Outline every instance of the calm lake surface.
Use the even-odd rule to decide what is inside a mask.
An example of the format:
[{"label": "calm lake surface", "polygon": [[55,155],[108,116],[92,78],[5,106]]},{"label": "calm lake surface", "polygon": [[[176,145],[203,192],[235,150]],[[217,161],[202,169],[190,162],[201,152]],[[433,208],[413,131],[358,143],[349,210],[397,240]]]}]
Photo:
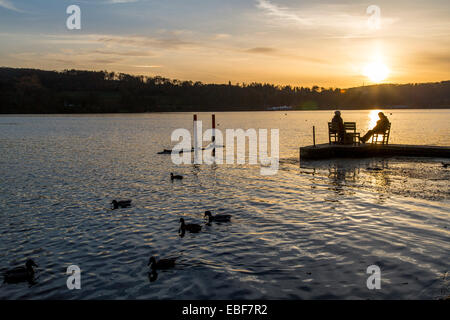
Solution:
[{"label": "calm lake surface", "polygon": [[[156,155],[157,152],[174,145],[170,140],[172,130],[179,128],[192,129],[192,113],[50,116],[0,116],[0,272],[21,264],[30,256],[39,265],[35,284],[0,284],[0,299],[346,299],[435,299],[450,295],[450,172],[441,163],[450,160],[433,158],[351,159],[299,163],[298,147],[312,144],[312,125],[316,126],[318,143],[327,142],[327,122],[332,118],[332,111],[256,112],[216,113],[218,128],[280,128],[280,168],[275,176],[261,176],[259,165],[174,165],[169,155]],[[392,122],[391,143],[450,146],[450,110],[387,110],[386,114]],[[180,216],[189,222],[203,223],[204,210],[233,214],[232,223],[205,225],[200,234],[177,235]],[[149,282],[147,262],[151,255],[159,257],[178,257],[178,265],[172,270],[158,272],[157,281]],[[358,131],[363,133],[376,122],[376,111],[343,111],[344,121],[357,121]],[[66,268],[74,263],[81,268],[81,290],[67,290]],[[381,270],[381,290],[368,290],[366,268],[377,264]],[[132,208],[111,211],[109,202],[118,199],[134,199]],[[198,113],[205,127],[210,127],[210,113]],[[182,181],[170,181],[169,172],[185,175]]]}]

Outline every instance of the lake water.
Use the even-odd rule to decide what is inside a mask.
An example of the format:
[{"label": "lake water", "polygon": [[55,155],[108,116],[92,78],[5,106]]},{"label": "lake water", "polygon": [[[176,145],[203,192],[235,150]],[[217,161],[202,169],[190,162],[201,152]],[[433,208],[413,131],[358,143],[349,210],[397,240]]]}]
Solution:
[{"label": "lake water", "polygon": [[[353,159],[298,163],[298,147],[312,143],[312,125],[316,126],[318,143],[327,142],[326,122],[332,118],[332,111],[262,112],[216,113],[218,128],[280,128],[280,168],[275,176],[261,176],[259,165],[174,165],[169,155],[156,155],[158,151],[171,147],[170,135],[175,128],[192,128],[192,113],[53,116],[0,116],[0,272],[21,264],[30,256],[39,264],[35,284],[0,284],[0,299],[345,299],[435,299],[450,295],[450,206],[449,169],[440,164],[450,160],[433,158]],[[450,146],[450,110],[391,110],[385,112],[392,122],[391,143]],[[189,222],[203,223],[204,210],[233,214],[232,223],[205,225],[200,234],[177,235],[180,216]],[[159,272],[156,281],[149,282],[147,262],[151,255],[159,257],[179,257],[175,269]],[[344,121],[357,121],[358,131],[365,132],[376,120],[374,111],[343,111]],[[81,268],[81,290],[67,290],[66,268],[73,263]],[[366,268],[375,264],[381,268],[381,290],[368,290]],[[111,211],[109,205],[114,198],[133,199],[133,207]],[[198,113],[206,128],[210,125],[210,113]],[[182,181],[170,181],[169,172],[185,175]]]}]

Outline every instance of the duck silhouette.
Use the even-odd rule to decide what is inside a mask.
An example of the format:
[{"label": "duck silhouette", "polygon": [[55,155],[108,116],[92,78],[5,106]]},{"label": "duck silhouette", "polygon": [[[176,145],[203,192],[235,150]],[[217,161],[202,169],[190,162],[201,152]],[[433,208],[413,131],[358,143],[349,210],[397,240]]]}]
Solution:
[{"label": "duck silhouette", "polygon": [[179,175],[175,175],[172,173],[170,174],[172,182],[174,180],[182,180],[183,178],[183,176]]},{"label": "duck silhouette", "polygon": [[197,233],[201,231],[202,227],[201,225],[197,224],[186,224],[184,218],[180,218],[179,222],[180,220],[181,225],[179,229],[179,233],[180,231],[184,236],[185,231],[188,231],[192,233]]},{"label": "duck silhouette", "polygon": [[217,214],[213,216],[211,212],[209,211],[205,211],[204,217],[207,218],[208,218],[208,222],[228,222],[230,221],[232,216],[231,215],[223,214]]},{"label": "duck silhouette", "polygon": [[111,207],[114,211],[114,209],[122,208],[126,208],[131,206],[131,204],[132,200],[120,200],[122,201],[113,200],[111,203]]},{"label": "duck silhouette", "polygon": [[177,258],[173,258],[161,259],[158,261],[156,259],[153,255],[149,260],[148,265],[153,270],[151,271],[158,270],[166,270],[175,267],[175,263]]},{"label": "duck silhouette", "polygon": [[9,283],[29,282],[33,282],[34,278],[35,271],[34,271],[33,267],[38,267],[36,263],[31,259],[28,259],[25,264],[25,266],[17,267],[13,269],[9,270],[4,273],[4,282]]}]

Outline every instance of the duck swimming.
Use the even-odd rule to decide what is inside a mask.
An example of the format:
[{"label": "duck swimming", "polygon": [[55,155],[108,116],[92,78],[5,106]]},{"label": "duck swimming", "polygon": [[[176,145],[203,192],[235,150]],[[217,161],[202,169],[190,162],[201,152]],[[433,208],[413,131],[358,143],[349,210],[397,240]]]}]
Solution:
[{"label": "duck swimming", "polygon": [[19,267],[9,270],[4,273],[4,282],[9,283],[15,283],[24,282],[29,281],[27,282],[32,282],[34,277],[35,272],[33,268],[33,267],[37,267],[37,265],[32,259],[28,259],[25,264],[25,266]]},{"label": "duck swimming", "polygon": [[149,260],[148,265],[153,271],[158,270],[164,270],[172,268],[175,266],[176,258],[161,259],[158,261],[156,261],[156,258],[152,256]]},{"label": "duck swimming", "polygon": [[180,218],[180,221],[181,225],[179,231],[179,233],[180,231],[183,235],[185,231],[188,231],[192,233],[197,233],[201,231],[202,227],[201,225],[197,224],[185,224],[185,220],[182,218]]},{"label": "duck swimming", "polygon": [[211,222],[215,221],[216,222],[228,222],[230,221],[232,216],[231,215],[223,214],[218,214],[214,216],[213,217],[210,211],[205,211],[204,218],[208,217],[208,221]]},{"label": "duck swimming", "polygon": [[113,200],[111,203],[111,207],[112,209],[125,208],[130,207],[131,205],[132,200],[125,200],[119,201]]},{"label": "duck swimming", "polygon": [[182,180],[183,178],[183,176],[179,175],[174,175],[173,173],[169,174],[171,175],[171,180]]}]

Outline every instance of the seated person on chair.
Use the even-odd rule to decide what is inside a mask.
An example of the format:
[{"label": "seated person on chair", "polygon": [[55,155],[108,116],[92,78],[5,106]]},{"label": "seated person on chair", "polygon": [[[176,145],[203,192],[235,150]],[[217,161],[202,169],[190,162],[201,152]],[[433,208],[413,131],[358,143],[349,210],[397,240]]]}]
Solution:
[{"label": "seated person on chair", "polygon": [[376,133],[379,134],[384,134],[388,128],[389,122],[388,118],[385,116],[383,112],[379,112],[378,115],[380,119],[380,120],[377,121],[376,125],[373,129],[368,131],[360,140],[362,141],[360,142],[366,143],[367,139],[368,141],[372,135]]},{"label": "seated person on chair", "polygon": [[342,120],[340,111],[335,111],[335,115],[332,120],[331,123],[331,133],[337,133],[338,135],[338,142],[341,143],[343,142],[345,133],[345,129],[343,119]]}]

